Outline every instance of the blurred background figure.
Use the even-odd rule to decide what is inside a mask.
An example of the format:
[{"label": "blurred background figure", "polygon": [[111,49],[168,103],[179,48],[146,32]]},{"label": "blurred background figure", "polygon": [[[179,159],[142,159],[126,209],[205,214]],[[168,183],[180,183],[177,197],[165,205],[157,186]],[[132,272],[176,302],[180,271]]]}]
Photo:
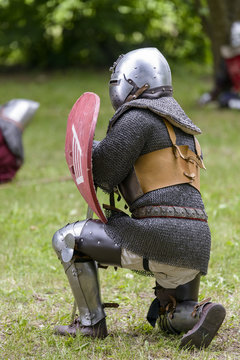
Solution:
[{"label": "blurred background figure", "polygon": [[39,107],[39,103],[31,100],[23,99],[13,99],[0,107],[0,184],[10,181],[13,179],[16,173],[22,165],[24,160],[24,150],[22,140],[22,135],[24,130],[26,126],[31,120],[34,114]]},{"label": "blurred background figure", "polygon": [[209,92],[203,94],[199,100],[199,105],[205,105],[210,102],[217,101],[220,107],[235,109],[240,109],[240,21],[237,21],[232,24],[230,34],[230,44],[221,47],[221,54],[222,58],[219,67],[217,73],[216,71],[214,88]]}]

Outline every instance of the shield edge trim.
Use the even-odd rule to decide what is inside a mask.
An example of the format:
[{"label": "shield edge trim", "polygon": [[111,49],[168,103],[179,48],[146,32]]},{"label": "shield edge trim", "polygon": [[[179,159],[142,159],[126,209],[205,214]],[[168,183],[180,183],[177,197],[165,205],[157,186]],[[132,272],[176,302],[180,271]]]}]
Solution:
[{"label": "shield edge trim", "polygon": [[92,148],[96,125],[100,108],[100,99],[98,95],[92,92],[88,92],[83,94],[93,94],[95,95],[96,103],[96,107],[93,115],[93,119],[90,132],[91,136],[88,143],[88,152],[87,156],[88,162],[88,176],[91,193],[92,193],[94,202],[99,213],[100,214],[97,214],[104,223],[108,222],[99,203],[94,185],[94,183],[92,169]]}]

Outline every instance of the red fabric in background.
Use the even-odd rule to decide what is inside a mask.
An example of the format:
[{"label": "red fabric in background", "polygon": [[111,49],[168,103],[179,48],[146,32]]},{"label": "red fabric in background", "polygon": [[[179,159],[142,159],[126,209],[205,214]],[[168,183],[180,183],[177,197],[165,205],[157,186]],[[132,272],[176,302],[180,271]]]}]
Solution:
[{"label": "red fabric in background", "polygon": [[15,157],[9,149],[6,143],[1,131],[0,132],[0,183],[6,182],[12,180],[20,166],[21,166],[18,162],[17,158]]},{"label": "red fabric in background", "polygon": [[232,58],[226,59],[225,59],[227,66],[228,71],[235,90],[236,92],[240,92],[240,55],[238,55]]}]

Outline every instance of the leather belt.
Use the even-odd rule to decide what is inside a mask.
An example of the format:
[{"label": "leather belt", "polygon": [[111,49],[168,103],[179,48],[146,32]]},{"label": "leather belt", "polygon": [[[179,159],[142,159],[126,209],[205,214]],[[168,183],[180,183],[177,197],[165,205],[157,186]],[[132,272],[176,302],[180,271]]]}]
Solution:
[{"label": "leather belt", "polygon": [[144,206],[136,209],[132,212],[132,216],[135,218],[159,217],[183,218],[188,219],[206,221],[208,217],[205,211],[206,210],[201,209],[185,207],[173,206],[155,205],[152,205],[150,206]]}]

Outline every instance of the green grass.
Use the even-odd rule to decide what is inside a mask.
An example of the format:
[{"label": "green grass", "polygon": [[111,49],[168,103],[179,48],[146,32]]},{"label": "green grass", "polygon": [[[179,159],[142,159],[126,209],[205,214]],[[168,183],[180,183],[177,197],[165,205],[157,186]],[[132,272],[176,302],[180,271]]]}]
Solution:
[{"label": "green grass", "polygon": [[207,171],[202,173],[201,182],[203,196],[208,214],[212,235],[212,251],[208,274],[201,282],[200,299],[211,296],[213,301],[221,302],[227,309],[226,319],[217,336],[206,351],[186,351],[178,349],[180,336],[166,336],[157,329],[152,329],[145,319],[146,313],[153,296],[154,280],[136,275],[126,270],[100,270],[103,302],[119,302],[119,309],[107,309],[107,321],[110,334],[104,341],[87,339],[79,336],[75,339],[53,336],[53,328],[55,324],[64,324],[70,322],[73,300],[70,289],[62,268],[51,246],[51,239],[54,232],[67,223],[85,218],[87,207],[72,181],[66,180],[70,176],[64,157],[64,145],[67,116],[74,102],[85,91],[94,91],[101,97],[101,107],[96,132],[96,139],[100,139],[104,136],[109,119],[113,113],[108,96],[108,72],[74,72],[36,73],[14,75],[0,75],[0,102],[3,103],[12,98],[29,98],[39,101],[41,105],[33,121],[26,130],[23,138],[26,157],[25,163],[12,183],[0,187],[0,331],[0,359],[112,359],[116,360],[135,359],[240,359],[239,301],[240,283],[240,248],[239,244],[240,224],[239,220],[240,206],[240,185],[239,174],[240,152],[239,142],[240,126],[240,112],[220,110],[215,107],[200,108],[196,107],[196,100],[201,93],[211,87],[211,81],[207,76],[185,69],[174,73],[175,97],[187,113],[202,130],[203,134],[199,137],[203,150]]}]

